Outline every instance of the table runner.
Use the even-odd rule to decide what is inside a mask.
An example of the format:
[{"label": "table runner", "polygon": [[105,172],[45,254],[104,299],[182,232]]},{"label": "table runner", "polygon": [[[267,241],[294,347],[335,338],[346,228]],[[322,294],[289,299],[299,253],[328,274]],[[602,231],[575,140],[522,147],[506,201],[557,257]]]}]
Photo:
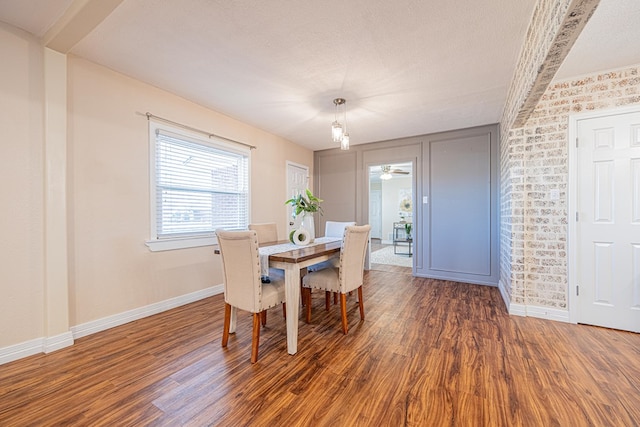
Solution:
[{"label": "table runner", "polygon": [[287,243],[268,246],[259,248],[260,261],[261,265],[261,275],[266,278],[269,274],[269,255],[277,253],[285,252],[303,248],[342,240],[342,237],[323,237],[319,238],[316,238],[313,243],[304,246],[296,245],[292,243]]}]

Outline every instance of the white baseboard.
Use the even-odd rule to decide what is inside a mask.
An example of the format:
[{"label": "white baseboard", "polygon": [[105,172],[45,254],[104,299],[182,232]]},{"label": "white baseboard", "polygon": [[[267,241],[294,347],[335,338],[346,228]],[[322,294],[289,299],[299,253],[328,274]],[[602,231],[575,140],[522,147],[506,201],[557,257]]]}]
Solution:
[{"label": "white baseboard", "polygon": [[114,315],[75,326],[71,327],[71,331],[75,339],[83,337],[137,320],[190,303],[218,294],[223,293],[224,289],[222,284],[188,294],[162,301]]},{"label": "white baseboard", "polygon": [[502,297],[508,309],[508,314],[526,317],[534,317],[563,322],[570,322],[569,315],[569,311],[560,309],[546,307],[532,306],[521,304],[512,303],[506,290],[506,286],[502,280],[500,280],[498,286]]},{"label": "white baseboard", "polygon": [[30,340],[19,344],[13,345],[0,349],[0,365],[33,355],[42,353],[44,345],[44,338],[38,338],[36,339]]},{"label": "white baseboard", "polygon": [[527,316],[527,306],[521,304],[509,303],[508,307],[508,311],[510,315],[515,315],[525,317]]},{"label": "white baseboard", "polygon": [[500,279],[498,283],[498,288],[499,290],[506,307],[509,311],[509,313],[511,313],[509,309],[510,305],[510,299],[509,294],[506,289],[504,282]]},{"label": "white baseboard", "polygon": [[73,345],[75,339],[79,338],[117,326],[206,298],[215,295],[223,293],[224,289],[222,283],[199,291],[173,298],[129,311],[71,327],[70,331],[51,337],[38,338],[18,344],[0,348],[0,365],[40,353],[49,353]]},{"label": "white baseboard", "polygon": [[24,358],[30,356],[43,353],[49,353],[73,345],[74,341],[71,331],[51,337],[46,337],[38,338],[14,345],[2,348],[0,348],[0,365]]},{"label": "white baseboard", "polygon": [[509,314],[523,316],[540,318],[550,320],[569,323],[570,322],[569,315],[569,311],[560,309],[545,307],[533,306],[529,306],[521,304],[512,304],[509,305]]},{"label": "white baseboard", "polygon": [[56,336],[43,338],[43,353],[50,353],[63,348],[68,347],[74,344],[74,339],[71,330]]},{"label": "white baseboard", "polygon": [[527,316],[569,323],[569,314],[568,310],[564,310],[546,307],[527,306]]}]

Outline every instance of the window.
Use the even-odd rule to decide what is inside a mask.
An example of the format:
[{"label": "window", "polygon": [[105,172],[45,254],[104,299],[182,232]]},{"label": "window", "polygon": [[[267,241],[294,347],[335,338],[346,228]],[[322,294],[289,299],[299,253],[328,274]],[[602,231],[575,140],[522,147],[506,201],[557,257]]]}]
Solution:
[{"label": "window", "polygon": [[248,225],[249,203],[249,150],[218,140],[209,139],[166,125],[150,121],[151,165],[151,239],[146,243],[152,251],[182,248],[215,244],[214,232],[217,228],[234,229],[246,229]]}]

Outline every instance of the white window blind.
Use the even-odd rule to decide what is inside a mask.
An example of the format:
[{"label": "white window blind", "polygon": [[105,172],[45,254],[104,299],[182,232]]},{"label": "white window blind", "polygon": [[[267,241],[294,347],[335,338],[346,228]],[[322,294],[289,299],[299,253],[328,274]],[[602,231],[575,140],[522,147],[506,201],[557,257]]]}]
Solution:
[{"label": "white window blind", "polygon": [[196,237],[212,237],[216,228],[235,229],[246,229],[248,225],[249,197],[249,168],[248,153],[240,151],[234,151],[224,146],[198,140],[156,128],[155,153],[155,218],[157,239]]}]

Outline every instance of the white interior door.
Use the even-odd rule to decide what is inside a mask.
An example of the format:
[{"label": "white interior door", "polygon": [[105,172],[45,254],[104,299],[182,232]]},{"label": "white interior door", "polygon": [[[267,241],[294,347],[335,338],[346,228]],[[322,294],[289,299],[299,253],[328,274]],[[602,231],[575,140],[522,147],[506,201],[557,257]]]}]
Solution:
[{"label": "white interior door", "polygon": [[371,190],[369,197],[369,224],[372,226],[370,236],[372,238],[377,238],[382,239],[382,220],[381,213],[382,209],[381,205],[382,199],[381,190]]},{"label": "white interior door", "polygon": [[586,119],[577,121],[578,146],[577,151],[577,221],[576,226],[577,254],[576,271],[578,322],[612,328],[640,332],[640,111]]},{"label": "white interior door", "polygon": [[[287,162],[287,199],[293,198],[299,194],[304,193],[308,187],[309,179],[309,169],[307,166],[296,164],[291,162]],[[292,208],[289,204],[287,207],[287,236],[294,229],[300,225],[296,223],[295,224],[292,215]],[[301,218],[297,218],[298,222]]]}]

